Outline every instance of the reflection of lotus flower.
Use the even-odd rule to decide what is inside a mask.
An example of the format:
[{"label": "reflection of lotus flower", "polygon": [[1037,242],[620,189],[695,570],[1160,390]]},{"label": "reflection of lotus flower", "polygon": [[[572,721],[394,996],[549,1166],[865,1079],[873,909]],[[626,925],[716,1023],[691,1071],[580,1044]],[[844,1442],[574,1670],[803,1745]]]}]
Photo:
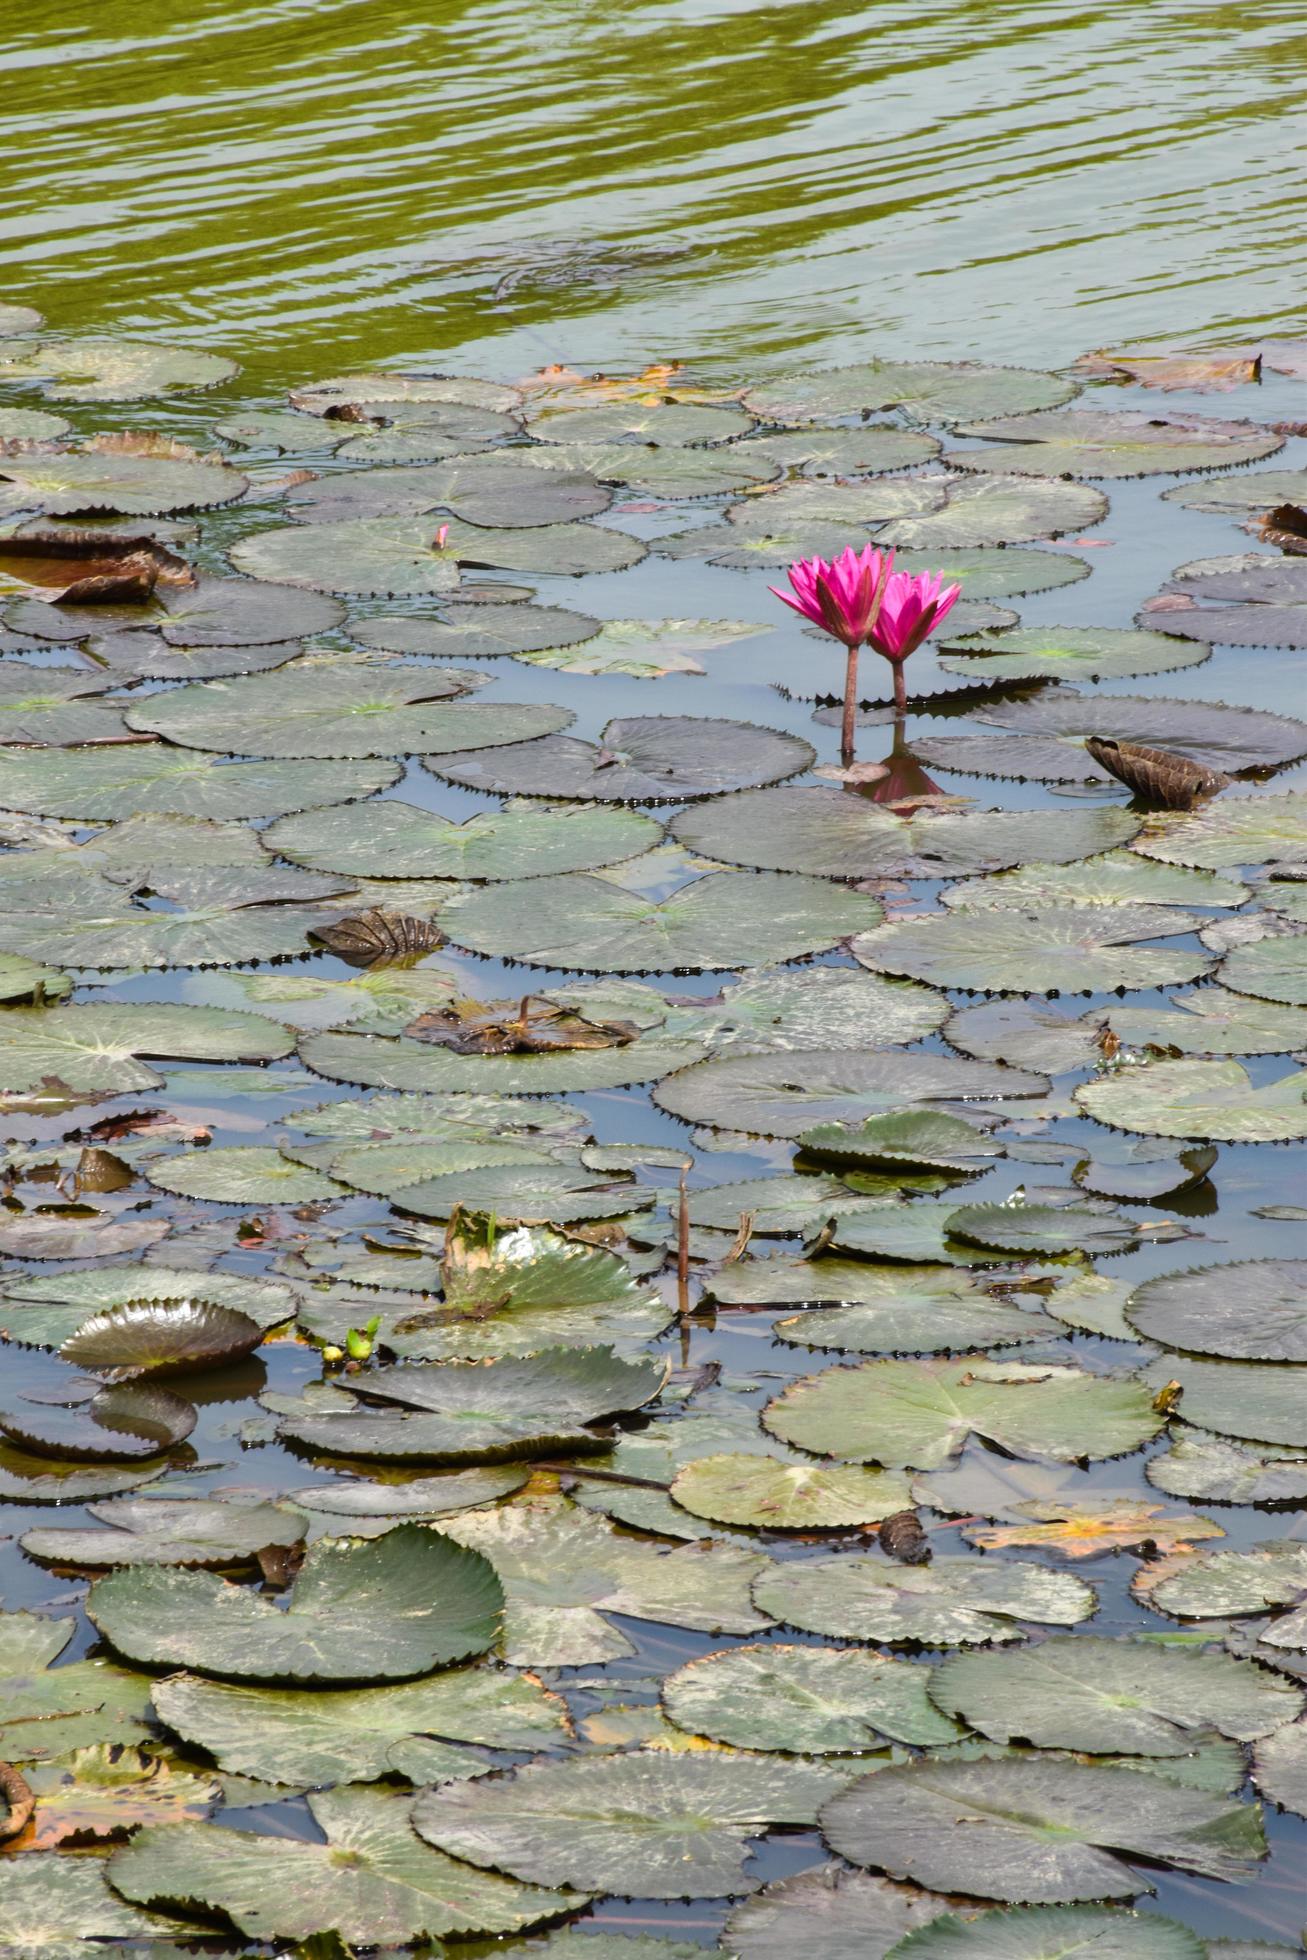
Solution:
[{"label": "reflection of lotus flower", "polygon": [[899,572],[888,578],[879,612],[867,633],[867,643],[894,665],[896,707],[906,706],[906,693],[902,664],[948,614],[960,596],[960,585],[943,588],[941,573],[910,574]]},{"label": "reflection of lotus flower", "polygon": [[845,645],[847,653],[841,756],[846,766],[852,761],[857,694],[858,649],[874,627],[892,569],[893,551],[883,555],[869,544],[859,553],[849,546],[831,562],[817,558],[797,561],[787,569],[794,597],[774,587],[768,588],[783,602]]}]

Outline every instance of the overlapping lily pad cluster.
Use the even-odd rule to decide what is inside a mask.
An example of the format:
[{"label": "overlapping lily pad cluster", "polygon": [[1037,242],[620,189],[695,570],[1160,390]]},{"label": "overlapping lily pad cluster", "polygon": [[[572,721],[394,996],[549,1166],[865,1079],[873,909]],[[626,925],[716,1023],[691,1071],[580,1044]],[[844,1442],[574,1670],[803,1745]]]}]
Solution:
[{"label": "overlapping lily pad cluster", "polygon": [[[1293,1255],[1294,1206],[1263,1204],[1257,1257],[1203,1235],[1226,1148],[1305,1136],[1307,795],[1268,779],[1307,752],[1307,724],[1268,710],[1093,687],[1196,666],[1214,645],[1302,646],[1307,594],[1294,557],[1244,553],[1183,565],[1135,626],[1027,627],[995,603],[1085,579],[1089,562],[1049,543],[1104,518],[1111,478],[1183,473],[1171,499],[1232,521],[1299,496],[1301,471],[1192,477],[1272,455],[1284,437],[1252,421],[1116,408],[1038,371],[889,361],[719,390],[667,370],[625,381],[550,373],[513,386],[438,375],[347,375],[210,417],[220,450],[122,428],[97,435],[21,398],[37,387],[71,415],[180,390],[188,435],[231,364],[162,346],[58,338],[10,308],[0,413],[0,1101],[7,1193],[0,1215],[0,1496],[13,1520],[0,1658],[0,1949],[58,1960],[88,1940],[155,1955],[336,1939],[575,1960],[687,1960],[668,1900],[705,1900],[694,1928],[738,1959],[1067,1955],[1229,1960],[1254,1948],[1201,1937],[1207,1887],[1251,1880],[1290,1933],[1258,1797],[1307,1816],[1307,1558],[1292,1516],[1307,1500],[1305,1261]],[[758,610],[762,571],[870,538],[964,586],[945,648],[913,656],[917,705],[967,718],[839,786],[810,775],[832,711],[784,705],[832,697],[831,650]],[[1171,748],[1238,779],[1195,813],[1149,815],[1085,751],[1093,735]],[[920,762],[967,778],[1073,787],[1075,799],[989,810],[920,786]],[[638,617],[616,576],[648,559],[632,589],[720,593],[724,617]],[[1158,1869],[1186,1874],[1189,1925],[1148,1907]],[[594,582],[593,614],[505,579]],[[806,1870],[770,1877],[768,1839],[805,1832]],[[1260,1189],[1266,1149],[1245,1152],[1223,1206]]]}]

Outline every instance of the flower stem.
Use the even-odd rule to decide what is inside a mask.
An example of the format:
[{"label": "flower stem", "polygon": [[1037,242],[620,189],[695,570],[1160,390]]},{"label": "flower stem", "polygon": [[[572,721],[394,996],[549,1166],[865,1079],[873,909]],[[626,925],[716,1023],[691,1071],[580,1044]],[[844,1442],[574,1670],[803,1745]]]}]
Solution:
[{"label": "flower stem", "polygon": [[897,661],[893,663],[894,673],[894,689],[896,713],[901,716],[906,712],[907,702],[904,662]]},{"label": "flower stem", "polygon": [[855,728],[857,707],[858,645],[847,647],[846,681],[841,736],[841,765],[846,768],[851,767],[855,757]]}]

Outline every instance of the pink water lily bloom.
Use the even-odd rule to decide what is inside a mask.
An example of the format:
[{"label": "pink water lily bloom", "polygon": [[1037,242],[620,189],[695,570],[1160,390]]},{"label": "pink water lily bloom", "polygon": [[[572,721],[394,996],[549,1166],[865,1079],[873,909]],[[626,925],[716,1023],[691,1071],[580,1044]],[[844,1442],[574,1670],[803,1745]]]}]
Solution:
[{"label": "pink water lily bloom", "polygon": [[939,573],[911,574],[900,572],[889,577],[878,616],[867,635],[868,644],[892,662],[901,662],[909,656],[943,620],[959,598],[962,589],[957,584],[943,588],[943,575]]},{"label": "pink water lily bloom", "polygon": [[860,553],[849,546],[831,562],[818,557],[794,562],[787,570],[794,597],[775,586],[768,589],[783,602],[851,649],[863,643],[876,618],[883,578],[892,568],[893,552],[884,557],[869,544]]}]

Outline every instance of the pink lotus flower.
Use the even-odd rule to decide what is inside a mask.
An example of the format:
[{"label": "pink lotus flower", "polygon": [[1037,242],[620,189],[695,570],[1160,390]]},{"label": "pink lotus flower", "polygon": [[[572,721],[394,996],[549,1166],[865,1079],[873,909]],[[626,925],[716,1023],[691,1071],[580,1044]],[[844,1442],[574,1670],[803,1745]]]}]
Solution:
[{"label": "pink lotus flower", "polygon": [[794,597],[773,586],[768,589],[784,603],[852,650],[866,639],[879,611],[883,582],[892,569],[893,551],[884,557],[869,544],[860,553],[849,547],[831,562],[818,558],[796,561],[787,570]]},{"label": "pink lotus flower", "polygon": [[894,671],[895,703],[900,712],[906,708],[906,688],[902,664],[946,617],[960,596],[960,585],[944,586],[942,573],[908,574],[900,571],[888,579],[879,613],[867,635],[867,643],[891,662]]}]

